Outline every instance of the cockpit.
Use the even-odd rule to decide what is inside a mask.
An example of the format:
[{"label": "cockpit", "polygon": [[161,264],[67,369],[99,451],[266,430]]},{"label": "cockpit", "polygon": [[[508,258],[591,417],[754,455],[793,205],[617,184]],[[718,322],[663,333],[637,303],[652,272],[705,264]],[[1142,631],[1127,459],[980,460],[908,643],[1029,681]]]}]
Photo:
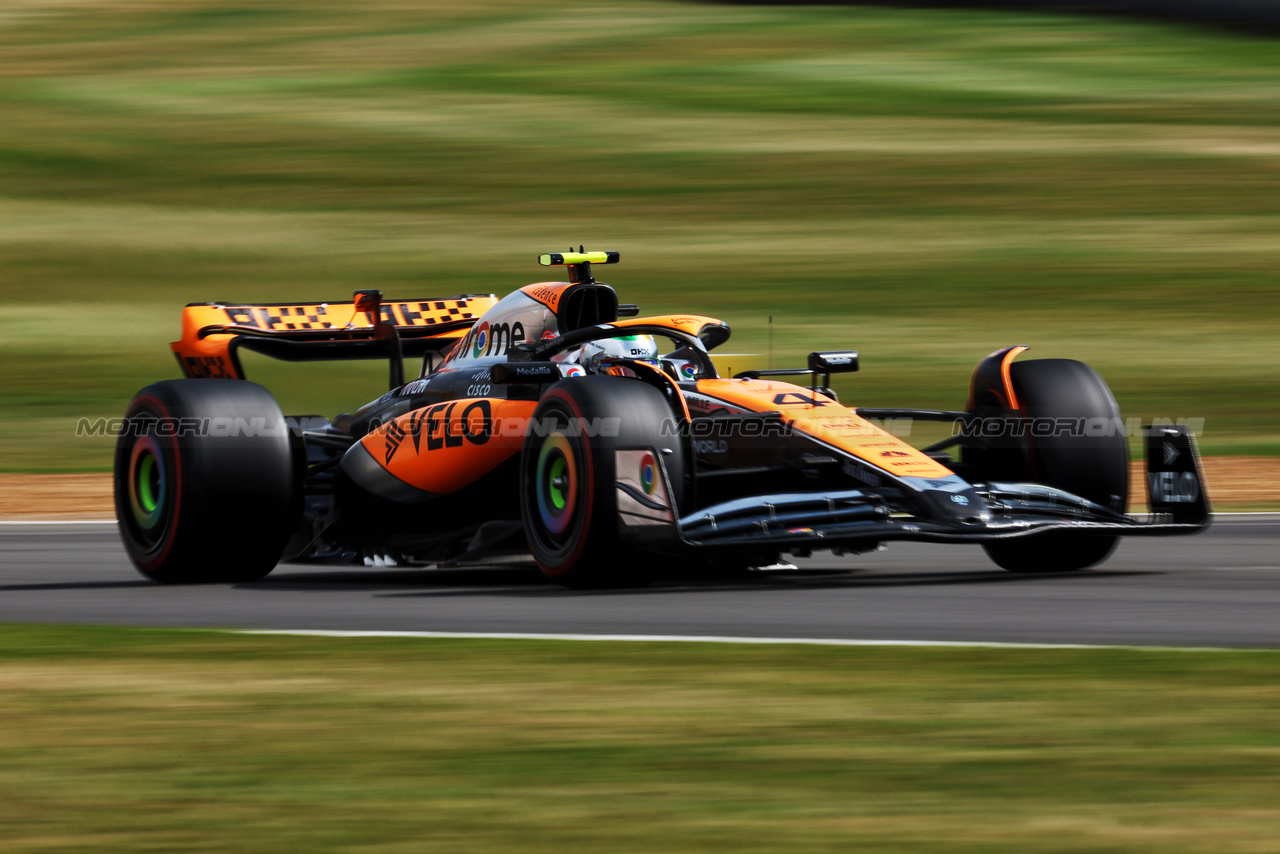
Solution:
[{"label": "cockpit", "polygon": [[640,312],[636,305],[619,305],[614,288],[591,278],[591,263],[617,263],[615,252],[572,253],[540,256],[542,264],[568,266],[571,282],[551,282],[529,285],[502,298],[481,317],[463,339],[449,351],[440,365],[424,363],[423,376],[446,364],[450,370],[482,369],[503,361],[548,361],[560,364],[562,376],[635,372],[627,363],[647,364],[679,381],[713,378],[717,375],[707,351],[728,339],[728,326],[711,318],[684,316],[630,320]]}]

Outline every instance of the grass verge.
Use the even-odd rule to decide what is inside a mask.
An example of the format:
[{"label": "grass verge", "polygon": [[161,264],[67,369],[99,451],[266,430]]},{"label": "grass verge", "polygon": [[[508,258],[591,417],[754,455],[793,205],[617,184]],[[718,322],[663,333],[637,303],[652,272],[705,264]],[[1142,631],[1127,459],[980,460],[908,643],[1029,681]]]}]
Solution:
[{"label": "grass verge", "polygon": [[568,850],[1017,852],[1267,850],[1280,834],[1276,652],[760,647],[627,643],[257,637],[190,631],[71,627],[0,626],[0,846],[6,851],[564,851]]},{"label": "grass verge", "polygon": [[[625,259],[608,277],[647,311],[711,313],[733,323],[735,352],[766,352],[770,316],[778,366],[818,348],[860,347],[864,372],[840,383],[843,398],[858,405],[959,407],[973,363],[1000,345],[1030,343],[1033,356],[1082,358],[1100,368],[1128,416],[1205,418],[1205,453],[1280,455],[1280,340],[1274,333],[1280,310],[1280,54],[1272,40],[1151,22],[987,11],[568,0],[429,2],[282,0],[262,9],[212,0],[21,2],[0,10],[0,287],[6,311],[0,342],[0,471],[105,470],[110,452],[74,437],[76,419],[118,416],[141,385],[176,374],[168,347],[184,302],[346,298],[356,288],[381,287],[390,297],[509,291],[541,276],[533,256],[574,242],[621,250]],[[290,412],[347,412],[383,392],[382,371],[257,369]]]}]

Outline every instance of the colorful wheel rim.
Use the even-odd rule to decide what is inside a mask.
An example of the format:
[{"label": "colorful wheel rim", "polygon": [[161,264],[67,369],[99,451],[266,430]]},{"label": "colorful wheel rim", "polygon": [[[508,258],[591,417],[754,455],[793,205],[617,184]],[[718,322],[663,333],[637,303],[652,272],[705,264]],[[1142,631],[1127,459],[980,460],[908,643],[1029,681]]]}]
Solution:
[{"label": "colorful wheel rim", "polygon": [[645,453],[641,460],[639,473],[641,486],[646,494],[652,495],[656,487],[656,483],[657,467],[655,457],[650,453]]},{"label": "colorful wheel rim", "polygon": [[578,485],[578,474],[573,450],[568,439],[563,433],[553,432],[545,438],[537,460],[535,476],[537,503],[542,524],[549,533],[559,535],[568,529],[573,518],[577,501]]},{"label": "colorful wheel rim", "polygon": [[156,440],[150,436],[144,436],[135,445],[130,456],[128,483],[128,497],[133,520],[144,535],[152,539],[158,539],[167,519],[168,495],[168,477],[163,455]]}]

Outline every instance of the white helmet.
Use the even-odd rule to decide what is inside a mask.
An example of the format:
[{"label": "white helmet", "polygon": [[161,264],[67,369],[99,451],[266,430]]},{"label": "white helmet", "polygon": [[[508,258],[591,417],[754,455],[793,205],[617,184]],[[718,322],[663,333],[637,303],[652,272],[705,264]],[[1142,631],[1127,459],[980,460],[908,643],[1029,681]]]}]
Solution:
[{"label": "white helmet", "polygon": [[577,361],[594,374],[602,369],[602,363],[618,359],[626,359],[656,363],[658,348],[656,340],[652,335],[637,335],[604,339],[588,342],[582,346]]}]

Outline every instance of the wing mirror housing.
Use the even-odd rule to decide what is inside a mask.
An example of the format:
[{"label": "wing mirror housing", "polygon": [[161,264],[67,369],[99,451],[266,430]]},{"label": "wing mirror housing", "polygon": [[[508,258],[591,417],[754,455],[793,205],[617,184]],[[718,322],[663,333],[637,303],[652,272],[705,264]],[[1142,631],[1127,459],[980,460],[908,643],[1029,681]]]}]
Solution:
[{"label": "wing mirror housing", "polygon": [[850,373],[859,371],[859,353],[855,350],[847,350],[845,351],[811,352],[808,356],[808,369],[816,374]]}]

